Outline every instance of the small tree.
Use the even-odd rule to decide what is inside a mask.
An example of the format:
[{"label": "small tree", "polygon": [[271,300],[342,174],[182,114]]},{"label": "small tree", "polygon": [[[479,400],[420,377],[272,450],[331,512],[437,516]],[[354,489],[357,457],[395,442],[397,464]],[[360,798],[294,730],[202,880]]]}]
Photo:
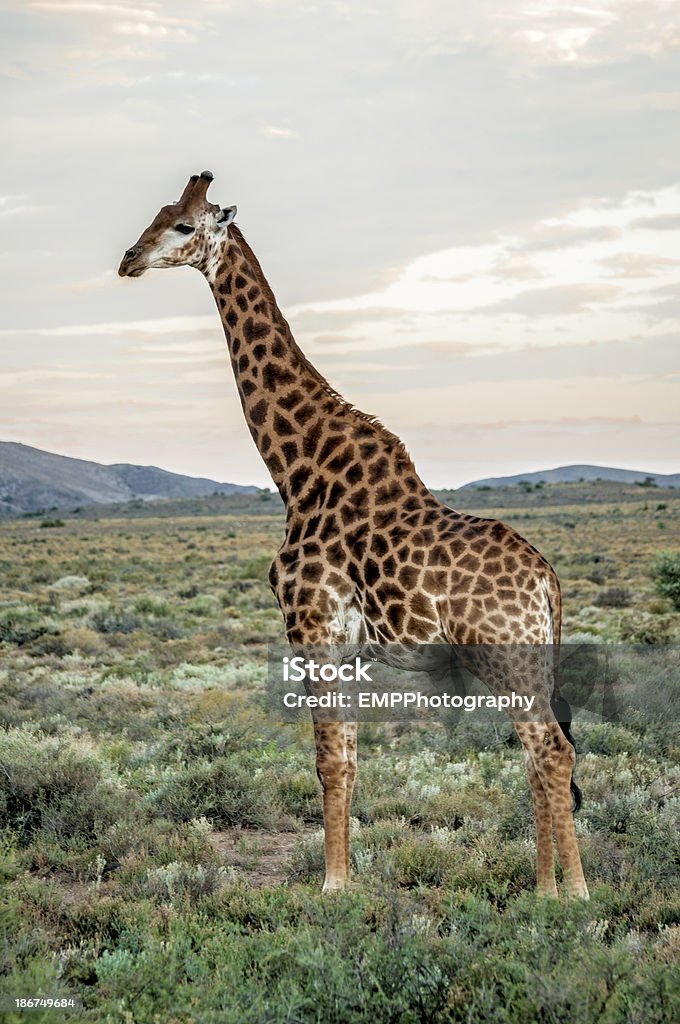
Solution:
[{"label": "small tree", "polygon": [[668,598],[676,609],[680,610],[680,553],[665,551],[658,554],[652,568],[652,572],[657,593],[662,596]]}]

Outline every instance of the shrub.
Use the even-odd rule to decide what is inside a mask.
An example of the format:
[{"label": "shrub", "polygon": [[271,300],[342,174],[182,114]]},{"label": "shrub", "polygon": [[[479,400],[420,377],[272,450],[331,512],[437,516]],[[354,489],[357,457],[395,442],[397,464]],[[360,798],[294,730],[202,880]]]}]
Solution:
[{"label": "shrub", "polygon": [[230,876],[229,871],[213,863],[194,865],[175,861],[165,865],[148,869],[144,887],[149,896],[161,902],[196,902],[202,897],[214,894],[223,886]]},{"label": "shrub", "polygon": [[14,605],[0,610],[0,642],[12,643],[20,646],[29,643],[45,634],[48,628],[37,608],[31,605]]},{"label": "shrub", "polygon": [[92,617],[92,625],[99,633],[106,634],[122,633],[126,635],[141,627],[141,620],[131,611],[111,605],[107,608],[97,611]]},{"label": "shrub", "polygon": [[282,811],[278,798],[274,779],[268,777],[262,772],[254,771],[243,756],[219,757],[212,762],[202,761],[179,771],[167,770],[160,783],[150,794],[150,799],[157,812],[176,821],[188,821],[204,815],[216,826],[227,827],[238,825],[254,828],[274,828],[279,821]]},{"label": "shrub", "polygon": [[292,862],[292,870],[294,877],[305,880],[317,878],[323,874],[325,865],[324,856],[324,832],[321,828],[318,832],[305,835],[299,840],[293,853]]},{"label": "shrub", "polygon": [[217,609],[219,605],[218,599],[213,596],[208,594],[204,594],[195,597],[188,600],[186,607],[191,614],[198,617],[205,617],[214,613]]},{"label": "shrub", "polygon": [[233,578],[239,580],[266,580],[271,560],[271,555],[265,554],[244,560],[234,567]]},{"label": "shrub", "polygon": [[81,575],[66,575],[53,582],[47,589],[51,591],[67,591],[71,592],[82,593],[90,587],[90,581],[87,576]]},{"label": "shrub", "polygon": [[200,818],[179,824],[160,818],[146,821],[139,819],[116,821],[102,836],[98,846],[109,861],[125,861],[122,870],[131,877],[136,877],[140,863],[146,868],[164,866],[174,862],[180,862],[185,865],[193,865],[217,863],[218,858],[211,839],[212,827],[206,819]]},{"label": "shrub", "polygon": [[26,729],[14,729],[0,734],[0,823],[16,831],[25,843],[38,833],[65,845],[73,839],[93,843],[101,830],[123,816],[129,796],[119,781],[101,760],[87,746],[33,733]]},{"label": "shrub", "polygon": [[79,652],[84,655],[94,657],[103,653],[106,649],[106,643],[98,633],[86,627],[66,627],[62,632],[62,640],[65,650],[70,653]]},{"label": "shrub", "polygon": [[655,581],[655,587],[658,594],[663,597],[670,599],[675,609],[680,610],[680,554],[666,551],[658,554],[652,568],[652,575]]},{"label": "shrub", "polygon": [[668,618],[651,619],[646,617],[638,621],[625,624],[621,631],[621,636],[624,641],[638,645],[654,645],[669,644],[673,638]]},{"label": "shrub", "polygon": [[622,608],[630,605],[631,593],[627,588],[621,587],[610,587],[599,592],[595,598],[595,605],[602,607]]},{"label": "shrub", "polygon": [[279,780],[279,794],[286,811],[295,816],[301,817],[306,821],[316,821],[322,818],[322,802],[320,797],[321,789],[317,780],[311,772],[307,771],[287,772]]},{"label": "shrub", "polygon": [[440,886],[452,866],[456,853],[434,837],[408,839],[394,850],[393,857],[394,869],[397,882],[401,885],[410,888],[421,885]]},{"label": "shrub", "polygon": [[161,639],[172,640],[181,639],[184,635],[184,631],[178,623],[171,617],[153,619],[147,624],[147,629],[150,634]]},{"label": "shrub", "polygon": [[137,614],[157,618],[166,618],[171,616],[172,612],[172,608],[168,601],[162,598],[157,598],[150,595],[141,595],[134,601],[134,610]]}]

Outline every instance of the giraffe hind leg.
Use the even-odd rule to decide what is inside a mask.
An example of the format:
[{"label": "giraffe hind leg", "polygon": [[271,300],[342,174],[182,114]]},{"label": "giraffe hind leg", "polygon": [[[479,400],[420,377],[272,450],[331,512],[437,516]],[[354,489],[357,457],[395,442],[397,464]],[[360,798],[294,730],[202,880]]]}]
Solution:
[{"label": "giraffe hind leg", "polygon": [[540,895],[557,898],[557,892],[552,831],[552,815],[547,794],[544,788],[530,752],[525,748],[525,762],[531,790],[535,821],[536,835],[537,864],[536,871],[537,890]]},{"label": "giraffe hind leg", "polygon": [[[565,889],[569,895],[588,898],[574,826],[572,797],[581,795],[573,792],[573,771],[576,753],[569,734],[570,714],[565,701],[561,706],[558,698],[551,707],[553,672],[551,645],[483,645],[478,648],[468,647],[463,651],[465,666],[496,694],[533,696],[529,721],[524,712],[512,713],[514,726],[525,750],[536,819],[537,849],[540,865],[537,881],[541,892],[553,891],[547,837],[549,819],[555,835]],[[562,725],[556,720],[555,711],[559,715]]]},{"label": "giraffe hind leg", "polygon": [[[533,768],[542,786],[552,819],[563,876],[564,885],[568,895],[588,899],[588,891],[582,868],[574,824],[572,801],[572,774],[575,757],[573,745],[566,739],[557,721],[540,723],[522,723],[515,726],[524,747],[532,761]],[[539,843],[537,822],[537,848]]]}]

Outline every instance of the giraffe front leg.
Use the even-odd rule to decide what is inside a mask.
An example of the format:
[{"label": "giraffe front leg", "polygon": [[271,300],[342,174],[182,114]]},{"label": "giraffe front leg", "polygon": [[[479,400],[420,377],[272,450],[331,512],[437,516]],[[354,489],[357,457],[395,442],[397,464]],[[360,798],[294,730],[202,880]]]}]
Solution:
[{"label": "giraffe front leg", "polygon": [[[557,892],[552,831],[552,815],[548,798],[534,763],[530,750],[525,747],[525,762],[531,790],[535,821],[537,860],[536,873],[537,893],[543,896],[557,898]],[[521,727],[516,727],[521,740],[522,738]]]},{"label": "giraffe front leg", "polygon": [[347,722],[345,726],[345,747],[348,759],[346,792],[345,799],[345,822],[344,827],[346,876],[349,880],[351,873],[350,846],[350,828],[352,796],[357,772],[357,723]]},{"label": "giraffe front leg", "polygon": [[324,840],[325,854],[325,876],[323,892],[335,891],[345,887],[348,877],[349,845],[349,821],[348,806],[352,788],[348,785],[349,777],[349,764],[345,732],[346,727],[344,722],[315,722],[314,729],[316,748],[316,766],[323,793]]},{"label": "giraffe front leg", "polygon": [[[308,668],[304,684],[308,698],[316,698],[315,703],[310,705],[313,720],[316,749],[316,770],[322,789],[325,859],[325,877],[323,891],[327,892],[345,888],[349,875],[349,842],[350,808],[356,769],[356,724],[345,721],[342,688],[342,683],[332,675],[328,681],[322,670]],[[315,612],[303,616],[295,612],[290,612],[288,637],[292,648],[310,666],[341,665],[343,649],[329,640],[325,618],[331,614],[322,594],[314,604]]]}]

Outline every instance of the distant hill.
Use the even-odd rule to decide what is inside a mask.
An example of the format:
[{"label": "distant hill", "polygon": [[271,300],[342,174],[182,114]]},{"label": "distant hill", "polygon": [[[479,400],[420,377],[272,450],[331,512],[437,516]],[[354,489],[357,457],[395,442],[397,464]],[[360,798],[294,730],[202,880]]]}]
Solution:
[{"label": "distant hill", "polygon": [[[222,514],[229,512],[244,514],[275,514],[283,507],[276,491],[258,493],[260,488],[176,474],[156,467],[127,464],[105,465],[55,454],[15,442],[0,442],[0,518],[56,509],[67,511],[82,507],[92,509],[91,514],[98,515],[97,506],[107,506],[107,513],[136,514],[131,502],[160,502],[163,507],[150,514]],[[483,488],[491,505],[524,504],[529,497],[535,503],[539,496],[546,502],[564,503],[572,499],[560,486],[585,482],[578,495],[571,496],[577,501],[632,500],[644,497],[645,488],[631,487],[628,494],[609,494],[608,488],[650,481],[660,487],[680,488],[680,473],[667,475],[597,466],[573,465],[535,472],[478,480],[453,491],[436,491],[441,499],[454,507],[477,507],[482,497],[473,490]],[[206,499],[214,495],[223,496],[221,500],[193,505],[191,499]],[[506,497],[487,493],[496,488],[505,489]],[[510,487],[521,483],[532,484],[531,494],[524,494],[530,488]],[[533,486],[542,482],[552,486],[535,490]],[[224,495],[230,498],[228,505],[224,505]]]},{"label": "distant hill", "polygon": [[215,493],[228,494],[254,494],[259,488],[181,475],[157,468],[123,464],[105,465],[55,454],[15,442],[0,442],[0,515],[13,515],[45,509],[64,508],[104,503],[125,502],[135,499],[150,501],[163,498],[196,497]]},{"label": "distant hill", "polygon": [[501,477],[486,478],[466,484],[460,489],[486,487],[503,487],[516,485],[522,483],[568,483],[600,480],[627,483],[642,483],[649,480],[661,487],[680,487],[680,474],[662,474],[617,468],[586,465],[570,465],[552,469]]}]

